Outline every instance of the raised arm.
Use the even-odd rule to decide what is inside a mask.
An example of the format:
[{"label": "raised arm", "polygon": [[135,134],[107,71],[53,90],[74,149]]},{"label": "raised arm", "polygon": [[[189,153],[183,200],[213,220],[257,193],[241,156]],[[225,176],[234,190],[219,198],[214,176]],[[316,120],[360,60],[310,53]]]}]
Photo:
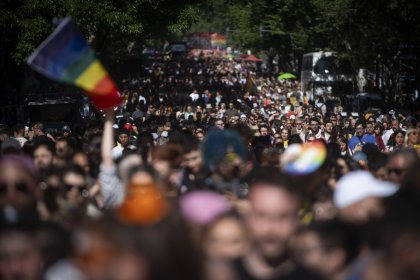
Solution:
[{"label": "raised arm", "polygon": [[112,153],[114,137],[113,127],[115,114],[112,108],[105,111],[105,120],[103,133],[102,138],[101,152],[102,158],[102,165],[106,166],[110,166],[114,164],[113,162]]},{"label": "raised arm", "polygon": [[116,167],[113,161],[112,153],[113,143],[113,127],[115,114],[113,110],[109,109],[110,110],[105,111],[105,120],[103,133],[102,140],[101,150],[102,160],[100,167],[99,178],[99,183],[101,187],[101,191],[104,199],[104,208],[108,209],[116,207],[121,204],[124,198],[124,190],[122,184],[117,175]]}]

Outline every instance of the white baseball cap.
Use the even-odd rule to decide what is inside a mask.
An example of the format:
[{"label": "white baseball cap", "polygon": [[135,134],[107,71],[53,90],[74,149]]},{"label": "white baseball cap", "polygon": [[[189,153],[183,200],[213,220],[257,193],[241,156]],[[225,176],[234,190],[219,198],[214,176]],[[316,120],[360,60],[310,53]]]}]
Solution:
[{"label": "white baseball cap", "polygon": [[369,197],[387,197],[392,195],[399,189],[396,185],[390,182],[387,182],[376,179],[370,172],[361,170],[357,170],[359,171],[354,171],[342,177],[337,183],[333,199],[335,205],[339,208],[343,208]]}]

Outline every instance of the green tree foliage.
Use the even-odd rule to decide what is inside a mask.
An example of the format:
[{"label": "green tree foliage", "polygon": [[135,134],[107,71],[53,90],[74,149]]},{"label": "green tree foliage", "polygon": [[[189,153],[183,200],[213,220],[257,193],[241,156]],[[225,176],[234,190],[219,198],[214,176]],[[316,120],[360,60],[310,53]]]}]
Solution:
[{"label": "green tree foliage", "polygon": [[[418,18],[420,11],[420,2],[408,0],[378,0],[374,1],[356,0],[258,0],[234,1],[209,0],[201,9],[200,20],[194,27],[193,31],[213,31],[224,32],[228,26],[231,31],[228,38],[230,45],[246,46],[255,50],[272,48],[285,59],[300,57],[304,53],[319,50],[331,50],[339,52],[351,58],[357,67],[372,68],[374,60],[380,55],[389,65],[403,45],[411,45],[419,55],[420,25]],[[259,35],[258,26],[263,26],[263,33]]]},{"label": "green tree foliage", "polygon": [[87,36],[96,51],[107,57],[118,58],[128,53],[127,46],[131,43],[138,45],[151,40],[161,40],[171,33],[180,33],[188,29],[192,21],[196,19],[197,12],[192,3],[197,1],[165,0],[106,0],[100,1],[84,0],[4,0],[0,4],[0,33],[5,40],[5,44],[1,48],[2,55],[9,55],[15,63],[22,63],[25,59],[34,49],[53,29],[53,20],[69,16],[73,17]]},{"label": "green tree foliage", "polygon": [[258,27],[260,22],[253,5],[252,1],[248,1],[230,0],[226,1],[222,0],[211,0],[197,6],[200,11],[198,18],[199,20],[191,27],[190,32],[218,32],[227,35],[229,43],[231,46],[243,48],[254,48],[259,45],[260,40]]}]

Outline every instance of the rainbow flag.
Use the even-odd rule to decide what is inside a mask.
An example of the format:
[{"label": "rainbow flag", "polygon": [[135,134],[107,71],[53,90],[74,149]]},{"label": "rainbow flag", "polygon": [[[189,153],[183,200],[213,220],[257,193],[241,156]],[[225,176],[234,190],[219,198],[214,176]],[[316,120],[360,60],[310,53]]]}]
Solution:
[{"label": "rainbow flag", "polygon": [[256,93],[258,90],[256,85],[253,79],[250,71],[248,71],[247,76],[245,87],[245,92],[249,92],[251,95]]},{"label": "rainbow flag", "polygon": [[102,109],[109,108],[121,104],[122,98],[115,84],[109,75],[95,55],[93,50],[88,44],[84,36],[71,18],[65,18],[53,32],[34,52],[28,59],[29,66],[43,75],[57,81],[77,86],[84,90],[94,103],[98,109]]}]

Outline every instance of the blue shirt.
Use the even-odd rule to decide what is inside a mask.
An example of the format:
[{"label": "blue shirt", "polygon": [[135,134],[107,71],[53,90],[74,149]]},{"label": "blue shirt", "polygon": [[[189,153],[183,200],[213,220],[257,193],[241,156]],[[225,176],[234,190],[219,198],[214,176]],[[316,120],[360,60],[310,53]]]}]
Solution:
[{"label": "blue shirt", "polygon": [[364,134],[359,140],[359,137],[355,135],[349,141],[349,147],[352,151],[356,146],[356,145],[360,143],[363,144],[369,143],[376,144],[376,141],[375,136],[368,134]]}]

